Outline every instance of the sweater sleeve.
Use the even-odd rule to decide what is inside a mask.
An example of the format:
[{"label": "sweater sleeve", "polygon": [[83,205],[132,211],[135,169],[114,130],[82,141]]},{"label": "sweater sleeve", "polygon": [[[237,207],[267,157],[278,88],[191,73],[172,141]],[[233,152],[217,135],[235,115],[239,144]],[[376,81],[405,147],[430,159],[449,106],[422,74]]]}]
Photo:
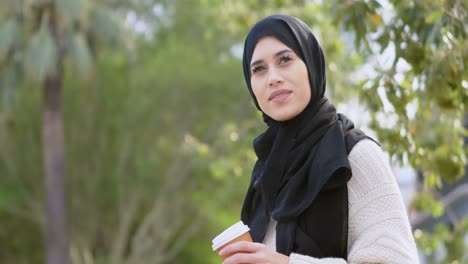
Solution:
[{"label": "sweater sleeve", "polygon": [[419,263],[416,246],[412,234],[407,214],[399,188],[391,170],[379,146],[369,140],[364,140],[357,143],[349,155],[353,175],[348,184],[349,221],[348,234],[348,259],[328,258],[319,259],[293,253],[290,256],[289,264],[328,264],[365,263],[406,264]]}]

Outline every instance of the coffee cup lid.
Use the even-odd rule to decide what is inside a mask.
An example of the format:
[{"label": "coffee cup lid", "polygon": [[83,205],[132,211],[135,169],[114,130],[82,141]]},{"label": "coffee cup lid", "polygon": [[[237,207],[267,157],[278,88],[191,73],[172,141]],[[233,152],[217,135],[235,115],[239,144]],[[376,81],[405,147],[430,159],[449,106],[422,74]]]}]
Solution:
[{"label": "coffee cup lid", "polygon": [[213,251],[215,251],[222,246],[232,240],[236,238],[249,231],[250,230],[248,226],[246,225],[241,221],[240,221],[230,227],[213,239],[212,244]]}]

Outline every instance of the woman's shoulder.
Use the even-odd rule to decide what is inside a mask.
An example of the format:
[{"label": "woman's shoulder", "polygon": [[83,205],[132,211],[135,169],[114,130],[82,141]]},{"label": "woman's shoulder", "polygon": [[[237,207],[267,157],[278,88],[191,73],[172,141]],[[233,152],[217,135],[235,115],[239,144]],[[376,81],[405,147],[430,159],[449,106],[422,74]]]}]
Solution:
[{"label": "woman's shoulder", "polygon": [[363,139],[356,143],[349,154],[348,157],[350,161],[357,162],[371,161],[372,163],[376,159],[384,158],[384,154],[380,146],[374,141],[370,139]]},{"label": "woman's shoulder", "polygon": [[368,140],[362,140],[355,145],[348,157],[351,165],[352,176],[348,184],[349,217],[348,232],[348,261],[355,263],[367,262],[378,263],[419,263],[415,244],[412,236],[411,229],[402,196],[395,177],[390,166],[389,159],[375,142]]},{"label": "woman's shoulder", "polygon": [[388,158],[379,146],[374,141],[367,139],[358,141],[348,156],[351,167],[352,176],[348,184],[349,199],[350,203],[360,200],[365,197],[371,199],[376,197],[373,196],[384,195],[390,192],[395,194],[400,192],[395,178],[390,166]]}]

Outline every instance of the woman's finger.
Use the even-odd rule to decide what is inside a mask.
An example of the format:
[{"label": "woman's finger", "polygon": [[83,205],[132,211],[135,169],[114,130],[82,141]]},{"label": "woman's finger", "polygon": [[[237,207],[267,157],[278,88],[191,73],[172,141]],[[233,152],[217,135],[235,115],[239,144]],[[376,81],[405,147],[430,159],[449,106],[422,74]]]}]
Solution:
[{"label": "woman's finger", "polygon": [[237,252],[252,253],[257,251],[261,249],[263,245],[264,244],[256,243],[252,242],[240,241],[227,246],[219,252],[219,256],[224,256],[233,254]]},{"label": "woman's finger", "polygon": [[262,263],[265,261],[261,259],[257,253],[238,253],[226,258],[223,262],[223,264],[249,264]]}]

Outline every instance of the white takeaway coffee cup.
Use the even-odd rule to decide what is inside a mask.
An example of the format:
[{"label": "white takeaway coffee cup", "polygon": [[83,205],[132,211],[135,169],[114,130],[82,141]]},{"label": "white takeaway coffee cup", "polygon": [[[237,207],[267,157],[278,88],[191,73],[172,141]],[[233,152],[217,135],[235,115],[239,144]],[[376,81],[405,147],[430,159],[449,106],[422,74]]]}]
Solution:
[{"label": "white takeaway coffee cup", "polygon": [[[240,221],[235,224],[231,226],[224,231],[212,240],[212,245],[213,251],[217,251],[218,253],[225,247],[230,244],[241,241],[246,241],[253,242],[249,232],[250,228],[241,221]],[[227,256],[223,257],[226,258]]]}]

